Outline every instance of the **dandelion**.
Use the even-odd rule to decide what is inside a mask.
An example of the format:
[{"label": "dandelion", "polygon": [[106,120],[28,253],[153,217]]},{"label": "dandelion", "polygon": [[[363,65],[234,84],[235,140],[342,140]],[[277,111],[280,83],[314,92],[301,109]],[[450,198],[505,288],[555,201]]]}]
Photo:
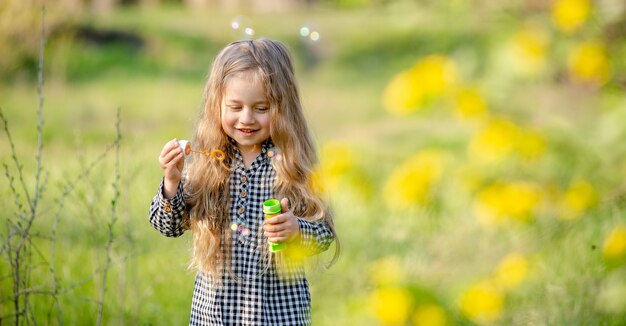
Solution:
[{"label": "dandelion", "polygon": [[423,58],[419,61],[410,69],[399,73],[392,79],[385,89],[383,95],[383,107],[391,113],[398,115],[406,115],[414,112],[423,107],[429,102],[440,97],[449,91],[456,81],[457,77],[456,68],[453,62],[445,56],[439,55],[432,55]]},{"label": "dandelion", "polygon": [[592,5],[590,0],[557,0],[554,5],[552,11],[552,18],[555,25],[559,30],[566,34],[571,34],[577,31],[585,22],[589,17]]},{"label": "dandelion", "polygon": [[392,172],[383,189],[383,195],[388,204],[391,208],[404,209],[429,203],[432,198],[434,188],[439,182],[442,177],[444,168],[442,155],[438,152],[433,150],[425,150],[414,155]]},{"label": "dandelion", "polygon": [[441,96],[448,92],[452,86],[456,83],[457,77],[457,69],[453,61],[447,57],[442,55],[430,55],[421,60],[411,69],[412,73],[422,81],[422,85],[424,89],[424,93],[430,98]]},{"label": "dandelion", "polygon": [[567,190],[562,196],[560,200],[560,207],[561,209],[559,217],[566,220],[570,220],[578,218],[583,213],[595,205],[597,201],[597,194],[593,186],[589,183],[587,181],[581,180],[572,183]]},{"label": "dandelion", "polygon": [[417,307],[413,314],[412,319],[413,325],[418,326],[444,326],[448,324],[448,320],[445,311],[439,305],[433,304],[425,304]]},{"label": "dandelion", "polygon": [[399,287],[397,288],[381,288],[376,290],[370,295],[370,299],[369,301],[374,314],[381,325],[404,325],[408,318],[412,303],[412,299],[408,290]]},{"label": "dandelion", "polygon": [[347,144],[339,142],[330,142],[323,145],[321,151],[322,162],[321,163],[321,169],[323,170],[324,174],[333,177],[340,176],[344,174],[354,167],[355,161],[355,156],[351,148]]},{"label": "dandelion", "polygon": [[504,296],[493,283],[486,281],[481,281],[472,286],[461,296],[459,304],[461,312],[469,319],[478,324],[486,324],[496,322],[501,317],[504,303]]},{"label": "dandelion", "polygon": [[368,180],[361,167],[357,164],[358,160],[356,153],[347,144],[339,142],[330,142],[323,145],[321,152],[321,161],[319,166],[311,181],[311,185],[316,189],[322,189],[332,193],[348,190],[362,199],[369,198],[372,192],[371,185]]},{"label": "dandelion", "polygon": [[314,170],[308,183],[313,192],[317,194],[323,194],[326,190],[324,186],[321,169],[318,165]]},{"label": "dandelion", "polygon": [[529,263],[527,258],[525,255],[518,253],[510,253],[504,257],[497,267],[494,274],[494,281],[499,287],[506,290],[510,290],[516,287],[523,282],[527,275],[529,270]]},{"label": "dandelion", "polygon": [[547,61],[547,54],[549,39],[547,32],[542,28],[535,24],[528,24],[513,36],[508,46],[508,51],[511,57],[512,68],[520,75],[533,76],[538,74],[545,70]]},{"label": "dandelion", "polygon": [[617,260],[621,259],[626,257],[626,225],[619,225],[612,229],[606,238],[604,242],[603,249],[603,255],[605,259],[610,261]]},{"label": "dandelion", "polygon": [[578,45],[572,52],[569,57],[568,64],[569,72],[574,81],[581,83],[589,83],[599,85],[606,83],[609,79],[612,73],[611,63],[605,47],[602,43],[590,41]]},{"label": "dandelion", "polygon": [[508,120],[502,119],[492,119],[484,128],[474,135],[470,142],[469,149],[471,156],[483,161],[492,162],[497,162],[502,160],[514,151],[516,147],[520,131],[519,127],[514,123]]},{"label": "dandelion", "polygon": [[502,225],[511,220],[526,222],[530,220],[542,199],[543,195],[540,187],[533,183],[520,181],[507,183],[503,182],[496,182],[486,187],[478,193],[475,201],[474,208],[475,215],[484,226],[497,226]]},{"label": "dandelion", "polygon": [[474,88],[463,88],[458,91],[455,95],[454,102],[457,115],[463,119],[477,119],[486,117],[488,114],[488,107],[486,101],[478,89]]},{"label": "dandelion", "polygon": [[391,113],[397,115],[407,115],[414,112],[423,104],[425,97],[421,87],[420,88],[421,82],[415,75],[410,72],[405,71],[399,73],[393,78],[385,89],[383,95],[383,107]]}]

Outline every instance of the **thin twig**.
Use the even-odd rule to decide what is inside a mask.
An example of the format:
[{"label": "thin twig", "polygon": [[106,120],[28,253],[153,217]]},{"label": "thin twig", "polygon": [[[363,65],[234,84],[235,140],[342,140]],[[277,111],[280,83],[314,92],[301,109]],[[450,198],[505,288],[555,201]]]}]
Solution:
[{"label": "thin twig", "polygon": [[42,5],[41,14],[41,26],[40,49],[39,55],[38,78],[38,96],[39,100],[38,111],[38,124],[37,128],[38,134],[38,143],[36,159],[37,164],[36,167],[36,173],[34,191],[33,205],[31,206],[32,212],[31,220],[35,218],[37,204],[39,199],[40,189],[40,180],[42,168],[41,166],[43,143],[43,85],[44,81],[43,77],[44,59],[45,37],[45,5]]},{"label": "thin twig", "polygon": [[17,152],[15,147],[15,143],[12,137],[10,130],[8,126],[8,121],[4,115],[2,110],[0,107],[0,118],[3,122],[4,131],[7,136],[11,150],[11,155],[13,162],[14,162],[18,172],[18,176],[26,198],[26,200],[31,206],[32,204],[26,183],[24,179],[23,169],[22,165],[17,157]]},{"label": "thin twig", "polygon": [[111,220],[108,226],[109,228],[109,235],[106,247],[106,255],[104,268],[102,276],[102,285],[100,295],[98,302],[99,307],[98,312],[97,326],[101,325],[104,306],[104,301],[106,289],[107,275],[111,260],[111,248],[114,238],[113,228],[117,220],[117,205],[119,198],[119,182],[120,178],[119,169],[119,154],[121,137],[120,120],[120,110],[119,107],[117,111],[116,128],[116,139],[115,143],[116,145],[113,189],[114,191],[111,203]]}]

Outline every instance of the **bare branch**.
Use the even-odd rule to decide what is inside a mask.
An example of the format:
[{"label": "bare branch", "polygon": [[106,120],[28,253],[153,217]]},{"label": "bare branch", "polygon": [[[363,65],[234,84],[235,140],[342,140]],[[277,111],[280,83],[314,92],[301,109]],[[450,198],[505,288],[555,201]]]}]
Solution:
[{"label": "bare branch", "polygon": [[8,125],[8,121],[5,116],[1,108],[0,109],[0,118],[3,122],[4,131],[7,136],[11,150],[11,156],[14,163],[17,169],[19,179],[26,197],[27,202],[28,202],[32,211],[32,204],[26,183],[24,179],[23,167],[19,160],[17,156],[17,152],[15,148],[15,143],[13,139]]},{"label": "bare branch", "polygon": [[101,325],[104,306],[104,301],[106,289],[106,279],[111,260],[111,248],[114,238],[113,228],[117,220],[117,205],[119,197],[119,182],[120,178],[119,171],[119,153],[121,137],[120,120],[120,109],[118,108],[117,112],[116,127],[115,158],[114,181],[112,185],[114,191],[111,203],[111,220],[108,226],[109,231],[109,235],[106,247],[106,255],[104,269],[102,275],[102,285],[100,295],[98,302],[99,307],[98,313],[97,326]]}]

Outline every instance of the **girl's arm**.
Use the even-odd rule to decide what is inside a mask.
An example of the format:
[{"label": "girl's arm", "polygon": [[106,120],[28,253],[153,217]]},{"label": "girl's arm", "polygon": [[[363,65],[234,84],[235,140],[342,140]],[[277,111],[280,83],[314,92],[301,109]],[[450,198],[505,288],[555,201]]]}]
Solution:
[{"label": "girl's arm", "polygon": [[301,248],[308,254],[313,255],[318,254],[327,250],[334,239],[333,233],[328,225],[323,221],[308,221],[297,216],[297,221],[300,227],[299,236],[296,240]]},{"label": "girl's arm", "polygon": [[159,163],[164,175],[157,194],[154,198],[150,210],[150,222],[154,228],[163,234],[170,237],[177,237],[183,234],[185,230],[183,219],[185,208],[183,196],[183,190],[182,173],[184,165],[183,153],[178,143],[177,139],[173,139],[165,144],[159,156]]},{"label": "girl's arm", "polygon": [[150,209],[149,220],[152,226],[158,231],[164,235],[170,237],[177,237],[182,235],[186,229],[183,222],[183,217],[185,210],[185,205],[183,197],[183,187],[182,182],[179,183],[175,194],[172,198],[166,198],[163,193],[164,189],[164,181],[162,181],[157,194],[153,199]]},{"label": "girl's arm", "polygon": [[281,242],[286,241],[290,243],[288,247],[294,246],[305,255],[314,255],[322,252],[328,249],[334,238],[333,232],[326,222],[321,220],[315,221],[309,221],[301,217],[295,216],[289,208],[289,201],[286,197],[281,200],[282,213],[274,217],[264,220],[264,227],[265,236],[272,242]]}]

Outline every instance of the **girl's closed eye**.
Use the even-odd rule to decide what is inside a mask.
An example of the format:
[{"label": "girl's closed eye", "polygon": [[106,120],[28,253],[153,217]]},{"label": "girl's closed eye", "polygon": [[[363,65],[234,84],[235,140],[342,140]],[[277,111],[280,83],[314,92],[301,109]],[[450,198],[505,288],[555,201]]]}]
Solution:
[{"label": "girl's closed eye", "polygon": [[263,112],[261,113],[267,112],[269,111],[269,107],[265,106],[258,106],[260,107],[256,107],[256,110],[259,112]]},{"label": "girl's closed eye", "polygon": [[231,110],[237,111],[242,109],[242,106],[238,105],[234,105],[234,104],[232,105],[227,105],[227,107]]}]

